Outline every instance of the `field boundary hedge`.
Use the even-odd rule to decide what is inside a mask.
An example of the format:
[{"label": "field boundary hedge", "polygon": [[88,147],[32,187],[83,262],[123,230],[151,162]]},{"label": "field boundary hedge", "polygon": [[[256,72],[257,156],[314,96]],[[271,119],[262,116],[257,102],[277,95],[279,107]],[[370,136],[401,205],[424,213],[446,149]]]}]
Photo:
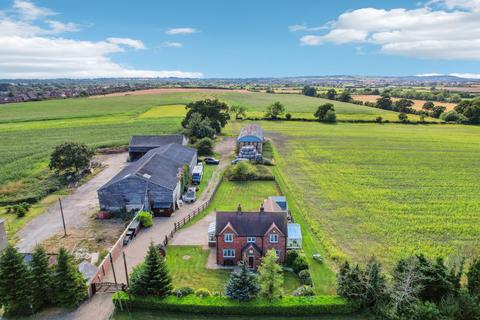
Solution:
[{"label": "field boundary hedge", "polygon": [[[388,120],[382,120],[380,123],[375,120],[360,120],[362,119],[354,120],[355,119],[349,120],[338,120],[337,118],[336,123],[368,123],[387,124],[391,123],[392,124],[403,124],[410,125],[429,124],[438,125],[459,124],[454,122],[432,121],[410,121]],[[318,119],[306,118],[289,118],[291,119],[281,118],[276,119],[265,117],[247,117],[241,120],[252,121],[282,121],[305,122],[309,122],[326,123],[316,120]]]},{"label": "field boundary hedge", "polygon": [[285,298],[270,301],[266,299],[259,298],[248,302],[241,302],[236,300],[232,300],[222,296],[212,296],[203,298],[192,295],[181,298],[174,296],[170,296],[164,299],[160,299],[153,297],[143,297],[129,296],[123,292],[117,292],[113,297],[113,301],[117,309],[129,308],[132,310],[152,310],[159,311],[198,314],[237,315],[274,315],[289,316],[331,314],[350,314],[356,311],[353,307],[340,297],[336,296],[323,296],[301,297],[286,296]]}]

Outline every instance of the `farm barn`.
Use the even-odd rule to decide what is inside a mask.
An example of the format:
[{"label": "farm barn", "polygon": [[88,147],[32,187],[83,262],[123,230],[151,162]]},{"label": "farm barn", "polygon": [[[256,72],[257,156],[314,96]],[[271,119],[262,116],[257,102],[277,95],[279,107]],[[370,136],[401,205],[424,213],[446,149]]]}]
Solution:
[{"label": "farm barn", "polygon": [[258,153],[262,154],[263,145],[264,141],[264,131],[259,125],[255,124],[251,124],[242,128],[240,133],[237,139],[237,144],[239,152],[243,147],[250,146],[254,146]]},{"label": "farm barn", "polygon": [[171,143],[174,143],[185,146],[187,143],[187,139],[182,135],[138,135],[136,136],[132,136],[128,149],[129,153],[129,157],[130,161],[135,161],[139,159],[149,151],[153,149],[161,147]]},{"label": "farm barn", "polygon": [[149,151],[137,161],[132,163],[124,169],[98,190],[98,196],[101,210],[113,212],[125,210],[128,211],[135,209],[139,209],[144,205],[155,213],[155,215],[164,216],[170,216],[177,207],[177,201],[180,199],[182,191],[181,179],[184,166],[188,165],[190,172],[197,163],[197,150],[174,143],[170,143],[162,147],[153,149]]}]

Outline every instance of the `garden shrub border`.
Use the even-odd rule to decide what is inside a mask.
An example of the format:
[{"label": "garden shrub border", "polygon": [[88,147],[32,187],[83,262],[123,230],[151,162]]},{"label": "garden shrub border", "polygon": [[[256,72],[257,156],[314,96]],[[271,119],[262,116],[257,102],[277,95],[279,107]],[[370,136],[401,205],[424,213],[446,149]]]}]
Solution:
[{"label": "garden shrub border", "polygon": [[243,302],[229,299],[223,296],[212,296],[203,298],[192,295],[181,298],[174,296],[169,296],[164,299],[160,299],[153,297],[140,297],[129,295],[124,292],[116,292],[113,297],[113,302],[118,309],[129,308],[132,310],[151,310],[180,313],[201,314],[232,315],[271,315],[294,316],[301,316],[327,314],[349,314],[353,313],[357,310],[342,298],[338,296],[321,296],[301,297],[287,296],[280,299],[270,301],[262,298],[258,298],[248,302]]}]

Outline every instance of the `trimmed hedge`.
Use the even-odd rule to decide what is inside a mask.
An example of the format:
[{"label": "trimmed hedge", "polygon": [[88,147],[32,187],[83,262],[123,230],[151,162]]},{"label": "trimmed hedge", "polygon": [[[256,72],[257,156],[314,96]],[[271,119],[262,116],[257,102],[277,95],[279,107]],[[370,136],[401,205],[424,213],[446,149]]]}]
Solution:
[{"label": "trimmed hedge", "polygon": [[183,298],[178,298],[174,296],[170,296],[164,299],[160,299],[152,297],[129,297],[125,294],[115,294],[113,300],[116,305],[119,305],[118,297],[120,297],[121,305],[129,305],[132,310],[155,310],[169,312],[177,312],[199,314],[240,315],[276,315],[289,316],[331,314],[349,314],[355,312],[355,309],[343,299],[337,296],[322,296],[300,297],[288,296],[281,299],[271,301],[258,298],[248,302],[242,302],[224,297],[218,297],[214,296],[201,298],[194,295],[190,295]]}]

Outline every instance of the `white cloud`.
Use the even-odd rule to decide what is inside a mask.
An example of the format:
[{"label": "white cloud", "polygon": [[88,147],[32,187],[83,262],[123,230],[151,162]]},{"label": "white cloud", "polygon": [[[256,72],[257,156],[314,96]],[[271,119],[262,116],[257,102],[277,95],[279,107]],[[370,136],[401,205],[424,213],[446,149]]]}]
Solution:
[{"label": "white cloud", "polygon": [[182,43],[178,42],[165,42],[162,44],[164,47],[173,48],[179,48],[183,47]]},{"label": "white cloud", "polygon": [[183,77],[196,78],[204,76],[198,72],[151,70],[139,70],[113,62],[110,58],[110,54],[124,52],[129,49],[139,50],[146,48],[142,41],[130,38],[112,37],[102,41],[88,41],[76,40],[52,36],[79,30],[78,25],[49,19],[55,13],[49,9],[36,7],[32,2],[16,0],[11,9],[0,13],[0,78],[87,78],[110,77]]},{"label": "white cloud", "polygon": [[190,34],[198,32],[199,31],[194,28],[184,27],[186,28],[173,28],[166,31],[165,34],[170,35],[181,35]]},{"label": "white cloud", "polygon": [[291,32],[304,31],[312,32],[317,31],[328,29],[328,26],[310,27],[307,26],[302,24],[303,25],[296,24],[288,27]]},{"label": "white cloud", "polygon": [[21,18],[28,20],[33,20],[50,16],[58,14],[57,13],[47,8],[38,7],[30,1],[20,0],[15,0],[13,4],[13,8],[17,10]]},{"label": "white cloud", "polygon": [[107,41],[113,44],[118,45],[124,45],[132,48],[136,50],[145,49],[147,49],[142,41],[128,38],[120,38],[110,37],[112,38],[108,38]]},{"label": "white cloud", "polygon": [[[480,79],[480,74],[466,73],[450,73],[449,76],[454,76],[459,78],[474,79]],[[419,74],[416,76],[421,77],[440,76],[442,76],[446,74],[436,73],[425,73],[423,74]]]},{"label": "white cloud", "polygon": [[401,8],[389,10],[370,8],[363,8],[343,13],[334,21],[329,24],[329,31],[321,36],[312,34],[301,37],[300,41],[302,45],[321,45],[327,43],[341,44],[348,43],[364,43],[378,45],[383,53],[424,58],[480,60],[480,0],[443,0],[429,3],[420,8],[410,10]]}]

